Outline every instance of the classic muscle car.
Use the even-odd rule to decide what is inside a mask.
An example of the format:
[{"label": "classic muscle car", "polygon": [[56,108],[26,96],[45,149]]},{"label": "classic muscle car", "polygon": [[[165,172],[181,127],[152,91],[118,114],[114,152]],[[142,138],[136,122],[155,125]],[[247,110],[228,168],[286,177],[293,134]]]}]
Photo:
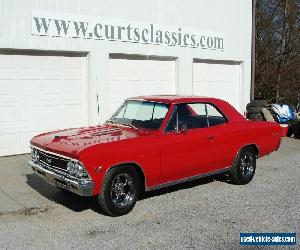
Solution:
[{"label": "classic muscle car", "polygon": [[277,123],[247,120],[227,102],[216,98],[188,96],[145,96],[126,99],[124,103],[108,121],[100,126],[69,129],[46,133],[34,137],[31,141],[32,159],[29,163],[35,173],[62,190],[67,190],[82,196],[95,196],[105,213],[111,216],[119,216],[129,213],[133,208],[139,196],[142,192],[213,174],[225,173],[229,175],[233,183],[242,185],[250,182],[255,174],[257,158],[268,154],[278,149],[281,141],[281,130]]}]

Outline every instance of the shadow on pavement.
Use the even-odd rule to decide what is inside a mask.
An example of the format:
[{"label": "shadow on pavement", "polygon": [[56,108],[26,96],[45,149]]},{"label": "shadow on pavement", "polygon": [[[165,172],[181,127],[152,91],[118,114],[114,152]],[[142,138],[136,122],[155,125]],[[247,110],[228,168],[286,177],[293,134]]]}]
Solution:
[{"label": "shadow on pavement", "polygon": [[[75,212],[81,212],[85,210],[91,209],[95,212],[103,214],[103,212],[98,204],[96,197],[82,197],[67,191],[60,190],[53,186],[49,184],[44,180],[34,174],[26,174],[27,180],[27,184],[43,196],[50,200],[62,205],[71,210]],[[218,181],[228,183],[230,183],[230,181],[226,175],[217,175],[215,176],[202,178],[195,180],[186,182],[163,188],[146,192],[142,194],[139,200],[142,200],[157,196],[163,195],[169,193],[175,192],[179,190],[189,189],[198,186],[204,185],[210,183],[214,181]]]},{"label": "shadow on pavement", "polygon": [[233,183],[229,175],[229,174],[226,173],[224,174],[215,175],[214,178],[213,176],[214,180],[221,182],[227,183],[228,184],[235,185],[237,184]]},{"label": "shadow on pavement", "polygon": [[102,213],[102,212],[98,205],[96,197],[82,197],[67,191],[60,190],[57,188],[49,184],[44,180],[38,176],[34,174],[27,174],[26,176],[28,185],[39,193],[43,196],[50,200],[62,205],[75,212],[81,212],[90,209],[98,213]]}]

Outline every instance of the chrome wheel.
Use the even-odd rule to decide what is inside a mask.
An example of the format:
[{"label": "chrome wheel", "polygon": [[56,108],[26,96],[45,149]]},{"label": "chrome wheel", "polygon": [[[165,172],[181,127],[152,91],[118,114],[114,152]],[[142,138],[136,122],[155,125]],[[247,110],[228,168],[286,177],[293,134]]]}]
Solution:
[{"label": "chrome wheel", "polygon": [[122,208],[127,207],[127,206],[132,204],[134,200],[135,193],[133,181],[130,175],[126,173],[121,173],[117,175],[116,175],[112,182],[111,191],[111,198],[114,205],[120,208]]},{"label": "chrome wheel", "polygon": [[256,161],[257,155],[255,152],[255,148],[249,146],[241,149],[240,150],[233,163],[232,170],[231,168],[230,173],[231,179],[234,184],[243,185],[248,184],[253,178],[255,174],[256,168]]},{"label": "chrome wheel", "polygon": [[253,154],[250,153],[246,153],[241,157],[240,162],[240,171],[241,175],[247,177],[252,175],[254,171],[254,162]]}]

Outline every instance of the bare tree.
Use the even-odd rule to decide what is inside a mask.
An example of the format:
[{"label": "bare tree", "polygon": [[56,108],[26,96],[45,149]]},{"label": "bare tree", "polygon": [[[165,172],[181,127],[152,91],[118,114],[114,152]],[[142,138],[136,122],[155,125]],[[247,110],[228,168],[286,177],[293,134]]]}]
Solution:
[{"label": "bare tree", "polygon": [[300,93],[300,0],[257,0],[256,11],[256,35],[255,86],[255,96],[261,96],[267,99],[274,99],[280,96],[284,97],[288,102],[295,103],[297,100],[297,94]]}]

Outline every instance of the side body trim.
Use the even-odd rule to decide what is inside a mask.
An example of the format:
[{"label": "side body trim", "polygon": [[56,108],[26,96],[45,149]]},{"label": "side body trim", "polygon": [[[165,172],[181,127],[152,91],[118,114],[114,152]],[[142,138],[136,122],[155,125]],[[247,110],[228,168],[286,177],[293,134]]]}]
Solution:
[{"label": "side body trim", "polygon": [[182,183],[191,181],[202,178],[210,176],[227,172],[233,167],[231,166],[226,168],[212,172],[204,174],[197,175],[189,177],[174,181],[167,182],[159,185],[148,188],[146,186],[146,191],[150,191],[154,190],[171,186]]}]

